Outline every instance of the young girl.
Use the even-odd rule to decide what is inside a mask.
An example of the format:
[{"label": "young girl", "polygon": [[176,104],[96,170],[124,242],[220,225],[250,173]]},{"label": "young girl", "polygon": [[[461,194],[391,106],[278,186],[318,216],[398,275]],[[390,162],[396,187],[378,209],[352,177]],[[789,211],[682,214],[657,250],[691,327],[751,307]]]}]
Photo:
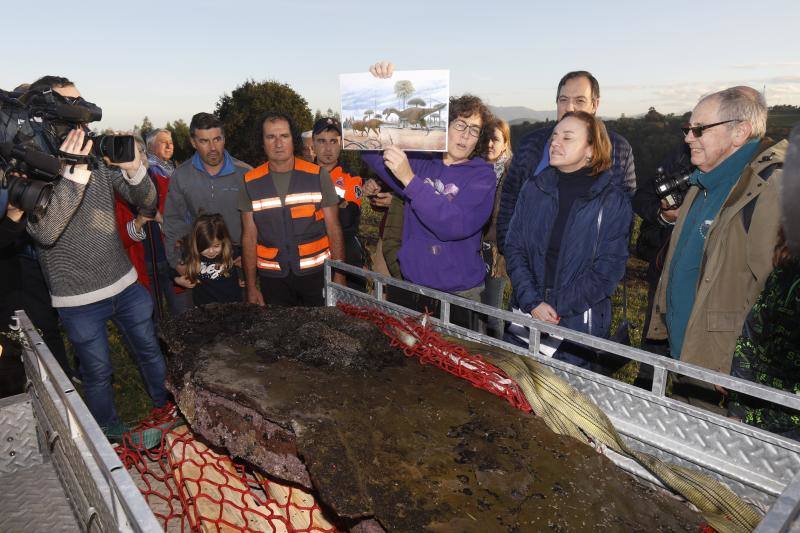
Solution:
[{"label": "young girl", "polygon": [[221,215],[217,214],[203,214],[196,219],[189,234],[185,240],[184,250],[186,270],[185,275],[174,278],[177,284],[187,288],[193,288],[192,297],[195,306],[211,303],[242,302],[242,292],[237,271],[234,265],[233,248],[227,228]]}]

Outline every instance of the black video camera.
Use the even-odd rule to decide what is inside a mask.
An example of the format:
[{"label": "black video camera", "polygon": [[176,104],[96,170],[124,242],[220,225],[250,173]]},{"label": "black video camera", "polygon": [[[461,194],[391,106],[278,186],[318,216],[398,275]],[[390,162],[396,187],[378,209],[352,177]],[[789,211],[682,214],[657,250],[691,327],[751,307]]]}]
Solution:
[{"label": "black video camera", "polygon": [[[59,159],[39,151],[28,149],[8,143],[0,144],[0,171],[0,216],[2,216],[9,203],[24,211],[41,215],[49,203],[52,192],[53,183],[59,176],[62,165]],[[27,175],[22,173],[29,168],[33,178],[28,179]]]},{"label": "black video camera", "polygon": [[[67,98],[49,89],[24,93],[14,93],[0,90],[0,217],[4,212],[9,202],[24,211],[41,215],[49,204],[53,183],[59,178],[63,165],[86,163],[93,169],[98,160],[107,157],[111,162],[118,163],[133,161],[137,144],[131,135],[92,135],[85,125],[100,120],[103,111],[97,106],[80,98]],[[87,140],[94,140],[91,155],[84,159],[60,152],[60,147],[70,131],[76,128],[84,128],[87,132]]]},{"label": "black video camera", "polygon": [[689,157],[685,152],[682,152],[680,157],[667,169],[660,167],[657,170],[657,175],[654,184],[658,197],[666,203],[668,210],[678,208],[683,202],[685,197],[685,193],[691,185],[689,179],[694,170]]}]

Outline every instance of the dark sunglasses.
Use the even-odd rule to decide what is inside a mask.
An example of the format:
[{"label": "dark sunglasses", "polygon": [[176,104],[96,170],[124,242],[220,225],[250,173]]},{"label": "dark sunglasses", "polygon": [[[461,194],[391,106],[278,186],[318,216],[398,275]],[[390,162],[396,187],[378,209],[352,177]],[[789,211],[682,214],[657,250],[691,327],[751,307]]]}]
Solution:
[{"label": "dark sunglasses", "polygon": [[693,133],[694,137],[698,138],[702,137],[704,130],[720,125],[732,122],[737,122],[741,119],[732,119],[702,126],[695,126],[685,125],[681,127],[681,131],[686,135],[688,135],[690,131]]}]

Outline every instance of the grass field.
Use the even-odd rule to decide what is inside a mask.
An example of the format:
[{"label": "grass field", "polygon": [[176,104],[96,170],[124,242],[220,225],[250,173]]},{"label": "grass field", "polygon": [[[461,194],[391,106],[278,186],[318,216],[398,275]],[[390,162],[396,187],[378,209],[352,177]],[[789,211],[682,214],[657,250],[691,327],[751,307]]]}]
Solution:
[{"label": "grass field", "polygon": [[[151,405],[134,361],[129,355],[120,336],[113,325],[109,325],[109,331],[112,362],[114,366],[114,388],[117,409],[121,419],[130,424],[134,424],[145,417],[149,412]],[[631,328],[631,342],[634,347],[640,345],[647,302],[647,287],[645,279],[647,264],[633,257],[629,257],[626,277],[628,288],[628,317]],[[373,252],[378,238],[378,227],[382,214],[371,209],[365,201],[362,216],[362,237],[368,249]],[[620,285],[613,297],[613,322],[611,331],[615,331],[622,316],[622,286]],[[616,373],[616,378],[632,383],[638,373],[638,363],[633,362]],[[638,234],[638,220],[637,222],[632,243]],[[511,288],[507,288],[507,298]]]}]

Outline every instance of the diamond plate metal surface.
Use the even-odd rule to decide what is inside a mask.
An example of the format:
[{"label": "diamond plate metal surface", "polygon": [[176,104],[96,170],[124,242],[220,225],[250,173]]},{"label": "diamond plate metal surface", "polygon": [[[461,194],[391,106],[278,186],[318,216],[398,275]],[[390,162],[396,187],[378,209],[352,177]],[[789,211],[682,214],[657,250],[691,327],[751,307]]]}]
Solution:
[{"label": "diamond plate metal surface", "polygon": [[36,434],[36,422],[34,418],[30,399],[27,393],[0,400],[0,475],[12,473],[18,470],[43,463],[43,459],[39,449]]},{"label": "diamond plate metal surface", "polygon": [[0,531],[5,533],[70,532],[80,531],[79,527],[55,470],[51,464],[40,464],[0,476]]},{"label": "diamond plate metal surface", "polygon": [[[88,459],[91,455],[80,439],[73,440],[64,419],[63,410],[54,400],[56,395],[47,390],[47,385],[39,379],[33,378],[31,382],[33,386],[32,390],[33,406],[42,442],[46,443],[53,467],[61,479],[65,490],[70,496],[80,523],[92,525],[90,531],[110,531],[105,525],[116,523],[106,503],[106,495],[101,494],[96,480],[101,478],[99,471],[94,472],[97,477],[92,476]],[[28,367],[29,359],[25,358],[27,376],[35,376],[36,369]]]},{"label": "diamond plate metal surface", "polygon": [[692,464],[777,496],[800,470],[800,448],[796,443],[767,434],[718,416],[610,380],[592,380],[572,373],[556,370],[557,374],[565,378],[577,389],[592,399],[615,423],[623,434],[641,442],[646,448],[658,448],[673,456],[688,460]]}]

